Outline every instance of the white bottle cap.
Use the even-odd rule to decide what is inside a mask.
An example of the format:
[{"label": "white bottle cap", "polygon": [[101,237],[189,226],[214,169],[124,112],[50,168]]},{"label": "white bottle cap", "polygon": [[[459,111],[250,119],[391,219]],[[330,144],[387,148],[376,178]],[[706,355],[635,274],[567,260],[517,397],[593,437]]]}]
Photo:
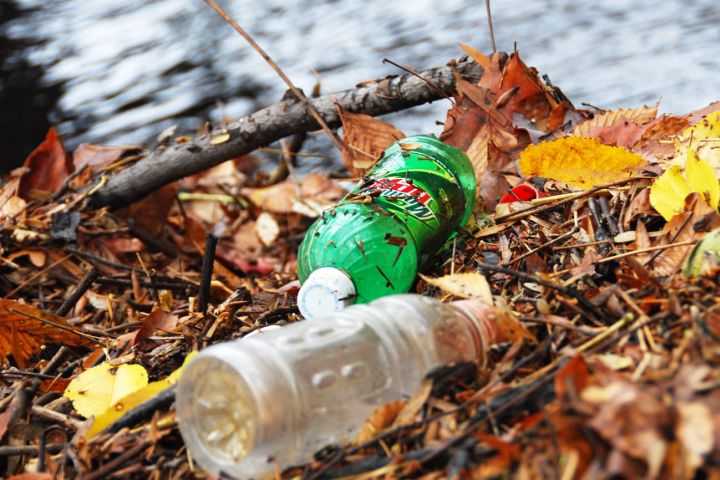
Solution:
[{"label": "white bottle cap", "polygon": [[298,306],[301,313],[305,318],[310,319],[333,313],[341,310],[355,302],[356,291],[352,279],[340,269],[329,267],[322,267],[312,272],[303,284],[298,294]]}]

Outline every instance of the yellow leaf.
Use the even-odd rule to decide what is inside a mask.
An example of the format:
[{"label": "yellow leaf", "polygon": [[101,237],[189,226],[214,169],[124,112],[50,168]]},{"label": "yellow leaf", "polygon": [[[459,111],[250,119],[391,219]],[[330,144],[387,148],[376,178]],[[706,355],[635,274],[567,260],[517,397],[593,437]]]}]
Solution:
[{"label": "yellow leaf", "polygon": [[694,150],[699,156],[708,162],[715,172],[716,176],[720,175],[720,141],[720,110],[707,115],[702,121],[695,125],[686,129],[676,141],[676,156],[668,163],[671,165],[681,165],[685,164],[690,150]]},{"label": "yellow leaf", "polygon": [[685,203],[685,199],[692,191],[692,190],[682,175],[680,166],[672,166],[667,170],[655,181],[650,190],[650,204],[668,221],[677,214],[683,212]]},{"label": "yellow leaf", "polygon": [[105,362],[85,371],[72,380],[63,395],[71,400],[76,411],[84,417],[89,417],[103,412],[110,406],[120,399],[146,386],[148,382],[148,374],[144,367],[136,365],[123,364],[119,366],[113,366]]},{"label": "yellow leaf", "polygon": [[115,401],[96,417],[91,427],[87,433],[85,438],[90,438],[101,432],[127,413],[134,408],[157,395],[176,383],[185,367],[191,359],[195,356],[196,352],[191,352],[185,359],[182,366],[173,372],[165,379],[150,383],[139,389]]},{"label": "yellow leaf", "polygon": [[462,298],[470,298],[481,299],[492,306],[493,299],[490,287],[486,279],[482,274],[475,272],[468,272],[448,275],[437,278],[431,278],[420,274],[421,278],[429,284],[441,289],[446,292]]},{"label": "yellow leaf", "polygon": [[623,148],[604,145],[594,138],[565,137],[536,145],[531,145],[522,152],[520,157],[519,166],[522,173],[527,176],[536,176],[555,179],[575,186],[587,189],[597,186],[621,180],[629,177],[646,162],[642,157]]},{"label": "yellow leaf", "polygon": [[704,160],[702,160],[694,150],[688,150],[685,172],[688,184],[692,190],[698,192],[713,209],[717,210],[720,199],[720,184],[715,172],[710,164]]}]

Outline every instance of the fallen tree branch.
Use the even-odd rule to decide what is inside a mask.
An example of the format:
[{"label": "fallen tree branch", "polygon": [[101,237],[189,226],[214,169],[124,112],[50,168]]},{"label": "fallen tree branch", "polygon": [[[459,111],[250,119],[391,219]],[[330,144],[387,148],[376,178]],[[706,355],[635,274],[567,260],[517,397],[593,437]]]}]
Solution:
[{"label": "fallen tree branch", "polygon": [[[118,209],[146,196],[162,186],[189,175],[195,174],[227,160],[246,154],[258,148],[294,134],[316,130],[320,128],[304,104],[293,98],[277,103],[243,118],[227,127],[223,132],[229,134],[229,140],[217,143],[217,136],[206,135],[188,142],[161,149],[107,179],[107,183],[96,191],[88,200],[88,208],[95,209],[107,206]],[[335,102],[345,111],[376,116],[398,111],[439,99],[441,94],[427,83],[432,83],[445,93],[452,94],[455,86],[454,72],[471,81],[477,81],[483,72],[483,68],[471,61],[464,61],[451,66],[442,66],[419,72],[422,78],[409,74],[389,77],[352,89],[309,100],[331,129],[341,125]]]}]

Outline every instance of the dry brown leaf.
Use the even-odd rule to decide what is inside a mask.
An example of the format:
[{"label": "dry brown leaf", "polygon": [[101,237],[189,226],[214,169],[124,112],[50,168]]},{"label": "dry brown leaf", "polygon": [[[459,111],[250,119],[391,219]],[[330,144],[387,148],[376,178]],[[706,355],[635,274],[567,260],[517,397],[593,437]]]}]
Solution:
[{"label": "dry brown leaf", "polygon": [[677,437],[682,447],[685,458],[685,470],[683,478],[693,479],[697,469],[703,465],[705,456],[712,451],[715,443],[715,434],[714,430],[713,413],[707,405],[699,400],[692,402],[680,402],[677,407],[678,415]]},{"label": "dry brown leaf", "polygon": [[45,343],[57,343],[69,346],[87,346],[94,345],[89,336],[78,332],[63,319],[54,315],[43,311],[33,306],[22,304],[14,300],[0,299],[0,358],[4,362],[8,362],[8,355],[12,354],[13,358],[20,368],[24,368],[28,359],[39,352]]},{"label": "dry brown leaf", "polygon": [[[602,126],[588,126],[582,130],[582,133],[574,135],[579,137],[596,138],[600,140],[603,144],[628,148],[632,147],[641,137],[643,132],[643,128],[635,123],[621,116],[614,125]],[[580,124],[581,127],[586,124]]]},{"label": "dry brown leaf", "polygon": [[690,125],[689,119],[682,117],[664,115],[651,122],[643,127],[643,132],[640,138],[632,147],[635,152],[651,157],[662,160],[672,157],[675,152],[675,145],[670,139],[675,135],[681,132]]},{"label": "dry brown leaf", "polygon": [[651,106],[644,106],[636,108],[620,109],[612,111],[607,111],[596,115],[591,119],[579,124],[571,135],[582,137],[593,137],[601,139],[605,144],[627,147],[632,147],[641,137],[644,131],[642,126],[654,120],[657,116],[658,104]]},{"label": "dry brown leaf", "polygon": [[173,330],[177,327],[178,321],[178,316],[170,314],[160,309],[154,309],[143,321],[141,327],[136,333],[132,343],[134,346],[142,343],[150,337],[154,335],[158,332],[168,332]]},{"label": "dry brown leaf", "polygon": [[83,143],[78,146],[74,151],[72,157],[72,161],[76,171],[86,166],[92,171],[99,171],[111,165],[119,160],[125,155],[132,152],[139,152],[141,149],[135,146],[121,146],[117,147],[111,146],[105,146]]},{"label": "dry brown leaf", "polygon": [[54,128],[50,128],[44,142],[37,147],[26,159],[24,165],[28,170],[21,176],[18,192],[19,196],[26,200],[48,195],[61,187],[68,176],[73,170],[73,166],[65,152],[63,145]]},{"label": "dry brown leaf", "polygon": [[17,218],[23,211],[27,206],[27,202],[18,196],[12,196],[0,206],[0,221],[7,218],[17,219]]},{"label": "dry brown leaf", "polygon": [[413,395],[405,404],[402,409],[397,415],[392,424],[393,428],[399,427],[413,423],[417,414],[426,402],[432,392],[433,384],[432,380],[426,378],[418,389]]},{"label": "dry brown leaf", "polygon": [[343,141],[347,148],[343,150],[342,155],[343,161],[352,176],[361,176],[380,159],[384,152],[392,143],[405,137],[404,133],[390,124],[369,115],[353,113],[344,111],[338,107],[338,111],[343,125]]},{"label": "dry brown leaf", "polygon": [[624,381],[616,381],[604,386],[594,385],[586,388],[580,395],[583,400],[598,407],[598,411],[588,424],[617,450],[631,457],[643,460],[648,464],[647,478],[657,478],[666,456],[668,445],[664,433],[672,424],[672,414],[663,402],[661,393],[650,388],[641,389],[639,385]]},{"label": "dry brown leaf", "polygon": [[574,276],[585,276],[590,275],[595,273],[595,268],[598,261],[602,259],[602,256],[594,250],[589,250],[583,257],[580,263],[574,267],[570,269],[570,273]]},{"label": "dry brown leaf", "polygon": [[498,306],[495,307],[495,321],[500,338],[503,338],[508,341],[515,342],[524,339],[530,340],[531,342],[536,343],[537,339],[521,322],[515,315],[511,309],[502,301],[498,301]]},{"label": "dry brown leaf", "polygon": [[427,283],[455,296],[468,299],[480,299],[492,306],[493,298],[489,284],[483,275],[477,272],[466,272],[447,275],[437,278],[433,278],[420,274],[420,277]]},{"label": "dry brown leaf", "polygon": [[171,183],[156,190],[143,199],[117,211],[117,214],[123,218],[134,219],[138,225],[152,235],[156,236],[160,234],[167,220],[167,214],[174,203],[178,188],[176,183]]},{"label": "dry brown leaf", "polygon": [[[16,194],[19,184],[19,178],[12,178],[0,188],[0,209],[3,209],[6,203],[12,198],[17,196]],[[0,214],[0,220],[4,219],[1,212]]]},{"label": "dry brown leaf", "polygon": [[[692,241],[696,241],[705,236],[707,232],[720,227],[720,215],[705,202],[700,197],[698,193],[691,193],[687,198],[683,213],[674,216],[663,228],[663,235],[658,241],[658,245]],[[693,247],[692,245],[672,247],[664,250],[655,258],[653,265],[654,273],[661,276],[669,276],[680,272],[685,259]],[[703,228],[695,230],[699,225]]]},{"label": "dry brown leaf", "polygon": [[260,209],[273,213],[297,213],[298,192],[300,199],[312,201],[323,207],[329,206],[341,198],[346,192],[334,181],[324,174],[315,171],[303,178],[298,185],[296,181],[289,179],[271,186],[262,188],[242,188],[242,193],[248,197]]}]

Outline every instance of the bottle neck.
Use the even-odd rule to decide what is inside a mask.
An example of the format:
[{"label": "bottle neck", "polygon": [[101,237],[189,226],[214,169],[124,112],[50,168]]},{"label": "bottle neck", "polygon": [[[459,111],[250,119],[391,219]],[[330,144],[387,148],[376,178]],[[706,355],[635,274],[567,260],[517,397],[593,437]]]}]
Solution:
[{"label": "bottle neck", "polygon": [[502,340],[497,328],[495,311],[493,307],[479,300],[462,300],[453,302],[449,306],[454,309],[465,322],[471,334],[475,348],[475,360],[481,368],[487,366],[487,356],[490,346],[497,342]]}]

